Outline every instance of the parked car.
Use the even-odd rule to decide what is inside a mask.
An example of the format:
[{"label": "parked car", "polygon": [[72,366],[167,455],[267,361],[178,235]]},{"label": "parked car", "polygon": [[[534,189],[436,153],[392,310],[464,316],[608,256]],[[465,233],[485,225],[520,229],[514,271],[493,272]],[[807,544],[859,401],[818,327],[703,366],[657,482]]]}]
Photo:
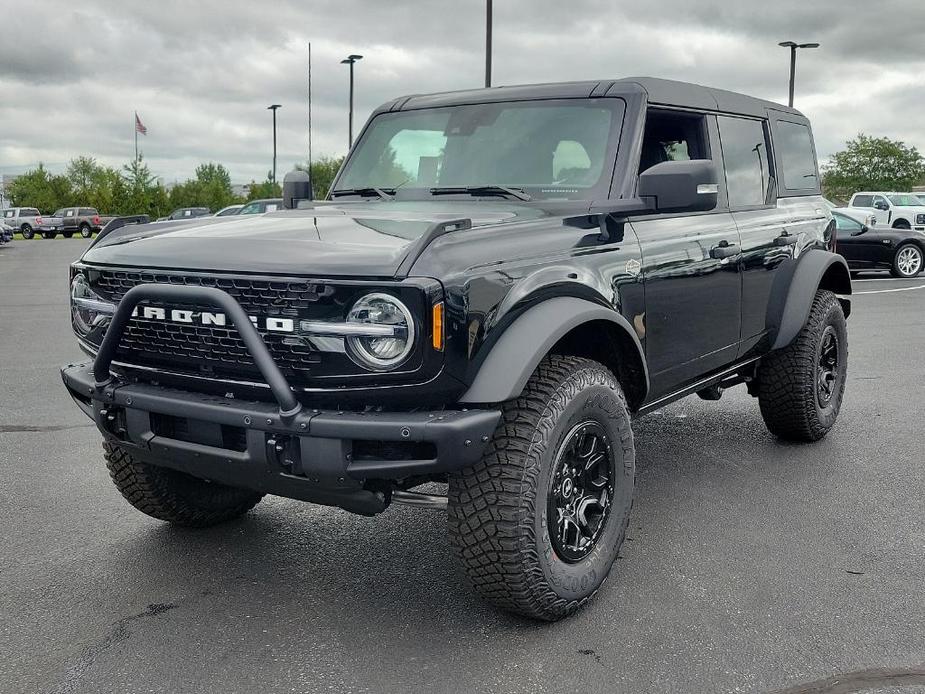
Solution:
[{"label": "parked car", "polygon": [[237,215],[244,206],[243,204],[233,204],[225,207],[221,209],[212,216],[216,217],[220,217]]},{"label": "parked car", "polygon": [[833,202],[824,198],[823,202],[831,213],[838,212],[845,216],[847,216],[869,226],[874,226],[876,223],[876,216],[871,212],[860,209],[855,209],[848,207],[840,207]]},{"label": "parked car", "polygon": [[247,203],[238,211],[237,215],[261,214],[267,212],[274,211],[283,207],[283,201],[280,197],[275,199],[266,199],[254,200]]},{"label": "parked car", "polygon": [[883,225],[898,229],[916,229],[921,231],[925,230],[925,206],[917,196],[911,193],[859,192],[854,194],[849,202],[849,207],[874,214],[877,225]]},{"label": "parked car", "polygon": [[0,221],[0,243],[7,243],[12,241],[14,236],[15,231],[14,227],[8,225]]},{"label": "parked car", "polygon": [[186,208],[178,208],[165,217],[159,218],[158,221],[171,221],[198,218],[199,217],[209,216],[212,212],[207,207],[188,207]]},{"label": "parked car", "polygon": [[917,276],[925,266],[925,233],[919,231],[886,227],[875,227],[839,211],[833,211],[837,233],[837,250],[846,260],[853,274],[860,270],[888,269],[894,277],[908,278]]},{"label": "parked car", "polygon": [[2,210],[2,221],[20,231],[25,239],[32,239],[36,230],[42,225],[42,218],[38,209],[29,207],[15,207]]},{"label": "parked car", "polygon": [[[619,555],[632,507],[635,472],[633,418],[692,394],[715,401],[730,387],[744,384],[773,435],[794,442],[819,441],[837,422],[847,378],[850,276],[822,198],[810,122],[793,108],[708,87],[647,78],[505,87],[399,98],[373,112],[323,203],[314,201],[304,171],[286,175],[283,211],[242,224],[233,218],[204,221],[211,233],[165,224],[113,230],[96,241],[71,268],[71,319],[76,338],[94,359],[61,369],[66,390],[101,431],[110,477],[129,503],[150,516],[179,525],[202,527],[243,516],[268,492],[375,516],[394,502],[448,510],[450,543],[474,589],[496,606],[538,619],[556,620],[575,612],[597,592]],[[711,430],[690,444],[717,454]],[[414,489],[430,482],[448,482],[448,495]]]},{"label": "parked car", "polygon": [[53,238],[59,233],[70,239],[75,233],[79,233],[83,238],[90,238],[93,233],[100,231],[105,222],[94,207],[68,207],[56,211],[52,216],[43,218],[39,229],[45,238]]}]

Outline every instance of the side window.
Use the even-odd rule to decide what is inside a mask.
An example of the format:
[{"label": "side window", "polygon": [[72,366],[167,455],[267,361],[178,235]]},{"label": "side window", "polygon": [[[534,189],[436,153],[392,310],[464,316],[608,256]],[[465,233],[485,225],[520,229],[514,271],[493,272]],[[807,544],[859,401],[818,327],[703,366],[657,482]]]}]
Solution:
[{"label": "side window", "polygon": [[74,217],[76,211],[73,209],[67,209],[65,212],[65,217]]},{"label": "side window", "polygon": [[719,116],[718,122],[730,208],[750,207],[766,204],[771,178],[769,163],[767,142],[762,121],[723,116]]},{"label": "side window", "polygon": [[658,163],[670,161],[711,158],[706,146],[705,125],[704,118],[700,115],[650,110],[647,114],[639,170],[640,174]]},{"label": "side window", "polygon": [[862,228],[862,223],[848,217],[835,214],[833,217],[836,223],[836,227],[839,236],[848,236],[850,233],[858,231]]},{"label": "side window", "polygon": [[9,209],[4,211],[4,218],[13,218],[15,215],[15,210],[11,209]]},{"label": "side window", "polygon": [[858,194],[852,199],[850,206],[855,207],[873,207],[873,195],[864,195]]},{"label": "side window", "polygon": [[777,121],[775,129],[775,145],[779,153],[779,158],[782,170],[784,187],[789,190],[802,190],[816,188],[818,184],[818,176],[816,168],[816,162],[809,128],[805,125],[787,121]]},{"label": "side window", "polygon": [[275,211],[279,208],[278,207],[277,203],[268,203],[266,206],[265,211]]}]

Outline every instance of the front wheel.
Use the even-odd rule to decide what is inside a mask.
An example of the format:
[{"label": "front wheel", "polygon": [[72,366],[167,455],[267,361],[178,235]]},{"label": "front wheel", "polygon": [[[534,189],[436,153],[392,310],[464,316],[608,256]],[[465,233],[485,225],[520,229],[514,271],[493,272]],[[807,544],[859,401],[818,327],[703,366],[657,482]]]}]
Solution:
[{"label": "front wheel", "polygon": [[918,275],[922,271],[923,265],[923,254],[922,249],[912,243],[908,243],[899,247],[896,252],[891,270],[891,274],[895,277],[902,278],[912,278]]},{"label": "front wheel", "polygon": [[32,227],[27,224],[23,224],[21,228],[21,232],[24,239],[30,240],[35,236],[34,231]]},{"label": "front wheel", "polygon": [[481,596],[496,606],[531,618],[553,621],[570,615],[592,598],[608,575],[624,539],[634,494],[635,454],[630,417],[622,389],[612,373],[596,361],[567,356],[550,356],[543,360],[518,398],[503,404],[503,418],[481,462],[449,477],[449,526],[451,543],[469,582]]},{"label": "front wheel", "polygon": [[125,499],[138,510],[150,516],[176,525],[190,527],[207,527],[241,516],[255,506],[263,497],[260,493],[208,481],[168,468],[151,465],[137,460],[121,447],[104,441],[103,446],[107,467],[114,483]]},{"label": "front wheel", "polygon": [[758,371],[758,398],[762,416],[769,430],[781,439],[803,442],[817,441],[824,437],[835,423],[842,402],[847,373],[847,325],[841,305],[833,292],[819,289],[816,294],[807,320],[800,332],[790,345],[763,358]]}]

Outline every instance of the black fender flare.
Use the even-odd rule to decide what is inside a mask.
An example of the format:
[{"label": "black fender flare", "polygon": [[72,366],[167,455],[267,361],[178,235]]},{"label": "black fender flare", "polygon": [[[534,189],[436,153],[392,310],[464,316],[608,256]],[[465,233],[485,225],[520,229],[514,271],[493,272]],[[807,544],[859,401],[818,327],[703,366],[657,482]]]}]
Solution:
[{"label": "black fender flare", "polygon": [[540,362],[558,341],[576,327],[591,321],[608,321],[627,334],[638,353],[644,377],[644,390],[648,392],[649,380],[644,348],[628,320],[615,311],[587,300],[574,297],[554,297],[546,300],[528,309],[513,321],[493,345],[468,389],[460,399],[461,403],[494,403],[506,401],[519,395]]},{"label": "black fender flare", "polygon": [[[774,338],[771,349],[776,350],[787,346],[796,338],[808,318],[816,292],[820,288],[828,289],[840,295],[848,295],[852,293],[849,268],[844,258],[838,254],[818,249],[812,249],[801,255],[792,273],[783,274],[778,277],[789,282],[782,282],[773,288],[769,305],[768,325]],[[850,301],[840,298],[846,317],[850,314]]]}]

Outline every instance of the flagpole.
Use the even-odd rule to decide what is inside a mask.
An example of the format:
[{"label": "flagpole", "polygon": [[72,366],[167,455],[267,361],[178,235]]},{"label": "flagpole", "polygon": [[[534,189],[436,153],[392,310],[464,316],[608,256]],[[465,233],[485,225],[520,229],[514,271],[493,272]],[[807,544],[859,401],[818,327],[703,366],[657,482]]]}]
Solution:
[{"label": "flagpole", "polygon": [[135,111],[134,114],[135,119],[133,123],[134,137],[135,161],[137,164],[138,158],[138,140],[137,115],[137,111]]},{"label": "flagpole", "polygon": [[308,44],[308,161],[309,177],[311,177],[312,157],[312,118],[311,65],[311,41]]}]

